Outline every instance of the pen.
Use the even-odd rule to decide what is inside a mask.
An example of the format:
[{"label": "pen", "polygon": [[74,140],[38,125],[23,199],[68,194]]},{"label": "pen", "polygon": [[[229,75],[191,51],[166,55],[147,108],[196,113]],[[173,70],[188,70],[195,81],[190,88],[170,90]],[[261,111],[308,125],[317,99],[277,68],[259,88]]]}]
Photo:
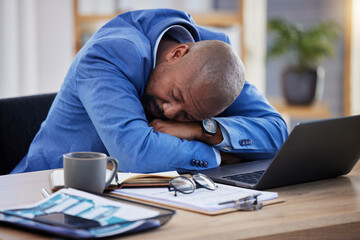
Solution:
[{"label": "pen", "polygon": [[51,196],[50,195],[48,191],[44,188],[41,189],[42,195],[45,197],[43,198],[47,198]]},{"label": "pen", "polygon": [[246,202],[251,200],[252,201],[257,201],[257,197],[261,195],[261,193],[257,193],[252,195],[251,195],[235,200],[228,201],[224,202],[218,203],[218,205],[222,205],[232,203],[239,202],[243,201],[241,202]]}]

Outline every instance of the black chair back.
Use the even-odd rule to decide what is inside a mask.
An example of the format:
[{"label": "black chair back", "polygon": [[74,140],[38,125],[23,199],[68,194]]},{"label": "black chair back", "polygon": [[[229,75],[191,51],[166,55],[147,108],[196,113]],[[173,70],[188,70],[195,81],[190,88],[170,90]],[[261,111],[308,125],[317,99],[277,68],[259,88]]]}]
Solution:
[{"label": "black chair back", "polygon": [[41,123],[45,120],[51,105],[57,93],[51,93],[49,94],[45,94],[28,96],[2,99],[0,99],[0,175],[8,174],[27,153],[29,146],[40,127]]}]

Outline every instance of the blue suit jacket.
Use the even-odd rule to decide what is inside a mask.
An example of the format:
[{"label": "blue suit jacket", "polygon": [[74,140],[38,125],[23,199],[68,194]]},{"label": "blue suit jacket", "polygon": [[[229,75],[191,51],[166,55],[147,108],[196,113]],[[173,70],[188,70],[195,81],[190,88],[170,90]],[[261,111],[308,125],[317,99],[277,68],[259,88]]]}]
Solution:
[{"label": "blue suit jacket", "polygon": [[[217,33],[195,25],[190,15],[181,11],[166,9],[127,12],[116,17],[101,28],[86,44],[79,52],[73,62],[47,116],[31,145],[28,153],[12,172],[19,172],[58,168],[62,167],[62,155],[67,152],[82,151],[94,151],[107,153],[119,160],[119,169],[123,171],[146,172],[172,170],[180,168],[193,169],[202,167],[191,164],[193,159],[208,162],[207,167],[212,168],[218,166],[212,146],[197,141],[186,141],[170,135],[154,131],[148,124],[140,99],[144,92],[154,61],[152,52],[157,38],[161,32],[171,25],[181,25],[187,28],[196,41],[215,39],[229,43],[228,37],[221,33]],[[254,159],[273,156],[287,137],[287,127],[282,118],[253,85],[246,82],[241,94],[233,104],[216,119],[229,133],[230,146],[229,151],[250,159]]]}]

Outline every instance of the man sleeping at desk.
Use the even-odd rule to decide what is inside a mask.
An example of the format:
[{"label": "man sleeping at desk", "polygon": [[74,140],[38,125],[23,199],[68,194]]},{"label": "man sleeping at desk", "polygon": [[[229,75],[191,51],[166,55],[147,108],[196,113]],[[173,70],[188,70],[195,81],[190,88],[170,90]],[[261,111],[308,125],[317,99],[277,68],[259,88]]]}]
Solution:
[{"label": "man sleeping at desk", "polygon": [[77,54],[54,101],[46,119],[31,144],[28,153],[11,173],[16,173],[48,169],[62,168],[62,155],[68,152],[87,151],[102,152],[119,159],[119,170],[126,172],[154,172],[181,169],[198,170],[212,168],[242,158],[253,160],[273,157],[287,137],[287,126],[280,115],[257,89],[245,79],[245,71],[242,63],[226,35],[196,25],[189,14],[181,11],[166,9],[154,9],[129,12],[119,15],[100,28]]}]

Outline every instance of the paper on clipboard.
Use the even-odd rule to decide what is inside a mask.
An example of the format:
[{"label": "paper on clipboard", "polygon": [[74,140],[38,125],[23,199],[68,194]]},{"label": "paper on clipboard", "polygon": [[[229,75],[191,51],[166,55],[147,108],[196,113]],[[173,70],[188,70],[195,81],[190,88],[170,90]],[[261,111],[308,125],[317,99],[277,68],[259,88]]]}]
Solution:
[{"label": "paper on clipboard", "polygon": [[169,192],[167,188],[145,188],[123,189],[119,189],[112,192],[113,193],[119,195],[131,197],[152,202],[155,202],[169,206],[176,207],[203,213],[208,214],[221,210],[234,207],[234,203],[218,205],[220,203],[237,200],[248,196],[260,194],[258,198],[260,202],[277,198],[278,194],[277,192],[259,191],[236,187],[217,183],[218,187],[214,192],[203,188],[196,189],[192,194],[186,194],[178,193],[176,197],[174,196],[174,192]]}]

